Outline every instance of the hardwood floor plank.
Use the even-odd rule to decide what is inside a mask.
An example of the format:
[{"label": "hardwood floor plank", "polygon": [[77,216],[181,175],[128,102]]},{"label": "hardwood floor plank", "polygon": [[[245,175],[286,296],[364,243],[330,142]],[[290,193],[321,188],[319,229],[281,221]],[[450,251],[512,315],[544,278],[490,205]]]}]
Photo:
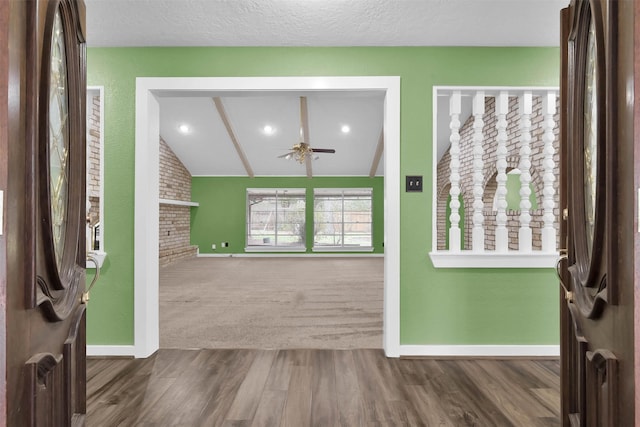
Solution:
[{"label": "hardwood floor plank", "polygon": [[[159,389],[152,390],[154,395],[161,393],[165,404],[152,411],[139,410],[141,415],[144,411],[144,421],[149,423],[182,424],[190,422],[191,413],[200,396],[200,387],[197,374],[202,361],[206,356],[202,351],[191,350],[183,354],[173,351],[158,355],[154,369],[158,375],[155,379],[162,380],[169,380],[169,387],[162,387],[166,382],[153,383],[154,388],[159,385]],[[147,406],[143,400],[140,406]],[[191,388],[196,390],[192,393]]]},{"label": "hardwood floor plank", "polygon": [[181,376],[188,368],[188,367],[199,354],[199,350],[164,349],[155,353],[155,360],[153,366],[153,374],[157,377],[175,378]]},{"label": "hardwood floor plank", "polygon": [[467,406],[464,401],[464,397],[456,384],[448,383],[445,377],[435,375],[422,386],[425,390],[428,396],[437,396],[438,400],[443,408],[446,412],[448,417],[455,426],[480,426],[479,417],[471,410]]},{"label": "hardwood floor plank", "polygon": [[[509,426],[512,424],[503,416],[500,424],[492,423],[487,420],[487,416],[482,414],[485,409],[477,406],[485,402],[479,398],[485,395],[469,380],[461,374],[457,365],[458,361],[453,362],[450,364],[445,360],[434,361],[436,365],[439,365],[443,373],[430,378],[430,384],[433,388],[434,392],[438,395],[449,412],[451,418],[456,426],[461,425],[475,426],[494,425]],[[482,403],[473,403],[476,399]],[[487,405],[495,406],[489,401]]]},{"label": "hardwood floor plank", "polygon": [[292,362],[293,366],[304,366],[308,367],[312,366],[312,360],[313,350],[305,349],[294,349],[292,350],[287,350],[287,353]]},{"label": "hardwood floor plank", "polygon": [[503,365],[505,369],[503,370],[504,374],[516,382],[527,384],[532,388],[543,388],[547,386],[546,380],[538,375],[539,374],[528,369],[523,369],[518,360],[505,360]]},{"label": "hardwood floor plank", "polygon": [[400,391],[397,385],[397,379],[391,375],[387,365],[387,360],[381,350],[354,350],[353,352],[360,389],[363,395],[362,401],[365,412],[366,421],[387,421],[393,419],[393,415],[394,411],[390,402],[399,397]]},{"label": "hardwood floor plank", "polygon": [[314,352],[312,379],[311,425],[320,427],[329,426],[337,426],[339,421],[336,396],[335,364],[334,359],[334,350],[320,350]]},{"label": "hardwood floor plank", "polygon": [[424,385],[407,385],[406,387],[408,392],[414,397],[414,401],[419,413],[423,415],[421,421],[425,426],[431,426],[456,427],[446,411],[440,402],[439,396],[434,393],[432,389]]},{"label": "hardwood floor plank", "polygon": [[[219,426],[223,423],[237,393],[243,381],[253,362],[256,351],[250,350],[224,350],[227,356],[221,364],[214,369],[217,373],[213,378],[209,377],[212,380],[206,393],[208,397],[207,401],[193,425],[202,426]],[[221,350],[211,350],[216,352]]]},{"label": "hardwood floor plank", "polygon": [[291,357],[292,353],[290,350],[278,350],[271,368],[265,387],[266,390],[275,391],[284,391],[288,390],[291,374],[291,370],[293,365],[293,361]]},{"label": "hardwood floor plank", "polygon": [[251,366],[244,379],[235,397],[227,415],[227,420],[252,420],[260,402],[268,377],[276,355],[276,351],[272,350],[262,350],[256,354]]},{"label": "hardwood floor plank", "polygon": [[281,425],[284,427],[294,427],[309,426],[311,421],[312,380],[312,368],[308,366],[293,366],[283,418]]},{"label": "hardwood floor plank", "polygon": [[[177,377],[172,385],[172,389],[167,392],[166,399],[170,399],[171,403],[161,416],[160,421],[164,423],[169,422],[180,425],[197,425],[197,421],[209,401],[214,385],[211,380],[223,369],[221,365],[228,361],[229,353],[220,353],[210,350],[199,350],[197,355],[188,366],[181,376]],[[154,413],[154,419],[159,415]]]},{"label": "hardwood floor plank", "polygon": [[476,378],[475,380],[467,376],[462,368],[463,364],[459,361],[455,362],[451,361],[443,361],[442,363],[449,374],[458,385],[465,402],[479,418],[483,425],[498,425],[502,426],[517,425],[521,424],[513,424],[506,415],[487,394],[482,381]]},{"label": "hardwood floor plank", "polygon": [[[98,404],[98,407],[92,407],[87,418],[88,425],[123,426],[133,426],[137,417],[137,409],[144,398],[144,393],[149,377],[148,375],[134,375],[125,382],[121,382],[119,387],[113,391],[108,400]],[[105,406],[112,409],[104,412],[97,409]]]},{"label": "hardwood floor plank", "polygon": [[559,392],[555,361],[521,360],[481,360],[389,359],[379,350],[305,350],[162,350],[148,359],[89,359],[87,373],[88,410],[87,425],[103,427],[285,426],[304,427],[313,425],[354,427],[361,426],[501,426],[546,427],[559,424]]},{"label": "hardwood floor plank", "polygon": [[540,402],[557,418],[560,414],[560,402],[557,396],[557,389],[551,388],[539,388],[535,389],[531,389],[531,391],[536,397],[539,402]]},{"label": "hardwood floor plank", "polygon": [[505,384],[515,384],[519,387],[511,387],[511,398],[518,396],[520,402],[527,402],[522,409],[534,417],[541,418],[560,416],[559,404],[560,405],[559,399],[551,399],[547,400],[540,394],[534,393],[534,389],[543,390],[547,388],[557,390],[560,388],[559,381],[559,377],[554,377],[552,372],[544,368],[536,361],[530,361],[528,364],[518,360],[511,360],[501,363],[494,361],[483,360],[477,364],[487,371],[493,379],[497,378]]},{"label": "hardwood floor plank", "polygon": [[526,361],[516,360],[512,360],[511,363],[516,369],[528,372],[532,375],[538,378],[545,384],[554,388],[560,388],[559,372],[559,368],[556,373],[549,362],[553,361],[543,360]]},{"label": "hardwood floor plank", "polygon": [[140,422],[151,419],[154,413],[158,412],[158,406],[162,404],[172,386],[175,381],[175,378],[157,378],[151,377],[145,391],[145,395],[137,411],[137,416],[135,420]]},{"label": "hardwood floor plank", "polygon": [[526,384],[514,384],[508,381],[502,374],[499,369],[500,363],[493,361],[486,361],[481,365],[474,361],[465,360],[460,362],[460,366],[485,394],[489,398],[498,406],[506,417],[515,425],[533,425],[536,418],[551,416],[553,415],[543,406],[532,400],[530,392]]},{"label": "hardwood floor plank", "polygon": [[364,425],[365,418],[363,405],[352,351],[343,351],[334,352],[334,372],[336,387],[336,395],[339,425],[346,427]]},{"label": "hardwood floor plank", "polygon": [[254,417],[251,426],[254,427],[265,427],[280,426],[287,397],[287,392],[279,390],[265,390]]}]

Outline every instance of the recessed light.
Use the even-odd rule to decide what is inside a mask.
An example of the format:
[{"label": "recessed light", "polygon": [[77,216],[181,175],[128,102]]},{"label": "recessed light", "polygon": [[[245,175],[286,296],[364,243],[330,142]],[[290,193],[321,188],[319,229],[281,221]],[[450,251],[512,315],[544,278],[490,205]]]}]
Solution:
[{"label": "recessed light", "polygon": [[265,125],[263,128],[263,132],[267,135],[273,135],[275,132],[275,128],[270,125]]},{"label": "recessed light", "polygon": [[188,125],[186,124],[181,124],[179,127],[179,131],[184,134],[186,134],[190,132],[190,129]]},{"label": "recessed light", "polygon": [[347,125],[342,125],[341,129],[342,133],[347,134],[350,132],[350,127]]}]

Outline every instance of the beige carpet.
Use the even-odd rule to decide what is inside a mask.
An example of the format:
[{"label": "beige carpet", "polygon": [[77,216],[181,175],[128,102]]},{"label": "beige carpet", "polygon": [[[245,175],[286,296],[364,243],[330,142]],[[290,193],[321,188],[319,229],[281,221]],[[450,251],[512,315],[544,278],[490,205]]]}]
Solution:
[{"label": "beige carpet", "polygon": [[383,264],[383,258],[194,258],[177,263],[160,269],[160,347],[165,348],[243,348],[278,349],[299,348],[332,349],[382,348]]}]

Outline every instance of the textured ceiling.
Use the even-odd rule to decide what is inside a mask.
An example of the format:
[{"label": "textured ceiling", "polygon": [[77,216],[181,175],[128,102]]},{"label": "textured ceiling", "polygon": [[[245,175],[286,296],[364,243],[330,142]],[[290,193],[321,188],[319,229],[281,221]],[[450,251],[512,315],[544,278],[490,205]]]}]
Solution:
[{"label": "textured ceiling", "polygon": [[87,6],[88,46],[557,46],[559,42],[559,10],[568,4],[568,0],[85,0]]},{"label": "textured ceiling", "polygon": [[[85,0],[87,7],[87,43],[89,47],[144,46],[559,46],[559,10],[568,4],[568,0]],[[323,154],[313,165],[313,176],[348,175],[369,175],[382,124],[382,100],[376,93],[358,97],[348,94],[328,94],[309,97],[310,142],[312,147],[335,148],[337,154]],[[237,137],[256,176],[272,175],[287,176],[306,174],[305,166],[276,157],[298,142],[300,94],[256,94],[247,97],[227,96],[223,100]],[[161,99],[161,134],[193,175],[247,175],[245,170],[216,109],[210,93],[192,94],[188,96]],[[267,122],[278,128],[275,135],[268,137],[259,131]],[[188,136],[176,132],[180,123],[188,123],[192,130]],[[336,131],[347,122],[354,129],[348,136]],[[384,174],[382,162],[375,175]]]}]

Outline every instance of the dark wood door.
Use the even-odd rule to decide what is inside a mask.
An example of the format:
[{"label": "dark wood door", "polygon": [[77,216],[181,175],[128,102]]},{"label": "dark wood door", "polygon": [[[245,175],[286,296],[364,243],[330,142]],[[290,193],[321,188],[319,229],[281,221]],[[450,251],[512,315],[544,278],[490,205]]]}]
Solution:
[{"label": "dark wood door", "polygon": [[638,297],[636,293],[638,261],[637,187],[639,163],[634,159],[640,146],[640,121],[634,123],[640,99],[637,95],[640,82],[634,59],[634,42],[640,3],[633,1],[603,0],[573,0],[568,8],[562,11],[562,89],[561,210],[564,218],[561,222],[561,238],[566,244],[566,258],[560,263],[560,273],[567,291],[562,291],[561,313],[562,405],[562,426],[640,426],[640,420],[636,408],[639,375],[636,348],[638,344]]},{"label": "dark wood door", "polygon": [[0,190],[2,198],[0,220],[0,384],[0,426],[54,426],[85,425],[85,305],[81,302],[85,284],[85,89],[84,5],[72,0],[2,0],[0,4]]}]

